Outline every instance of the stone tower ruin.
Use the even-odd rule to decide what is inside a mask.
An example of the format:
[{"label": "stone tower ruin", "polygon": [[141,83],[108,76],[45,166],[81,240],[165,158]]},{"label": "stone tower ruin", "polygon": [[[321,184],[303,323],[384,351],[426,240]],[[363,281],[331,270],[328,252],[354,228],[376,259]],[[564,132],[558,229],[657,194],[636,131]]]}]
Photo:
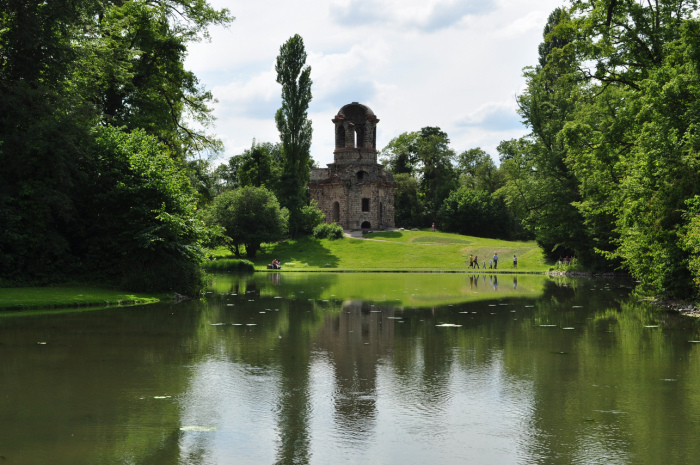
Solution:
[{"label": "stone tower ruin", "polygon": [[326,168],[312,170],[309,185],[311,198],[316,200],[320,209],[325,214],[327,223],[335,222],[345,229],[358,230],[394,228],[394,194],[395,184],[391,173],[385,172],[382,165],[377,162],[376,137],[376,126],[379,120],[370,108],[356,102],[342,107],[332,121],[335,126],[335,140],[334,163],[328,164]]}]

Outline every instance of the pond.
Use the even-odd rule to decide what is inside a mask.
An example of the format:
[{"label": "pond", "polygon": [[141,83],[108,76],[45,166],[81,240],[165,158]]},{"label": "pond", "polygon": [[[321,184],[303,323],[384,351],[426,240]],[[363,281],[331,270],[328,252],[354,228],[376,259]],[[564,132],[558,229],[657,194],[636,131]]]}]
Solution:
[{"label": "pond", "polygon": [[508,274],[259,273],[252,275],[216,275],[204,300],[85,311],[55,311],[0,314],[0,464],[337,464],[465,464],[680,464],[697,463],[700,452],[700,326],[697,320],[658,311],[629,297],[633,283],[612,280],[574,279]]}]

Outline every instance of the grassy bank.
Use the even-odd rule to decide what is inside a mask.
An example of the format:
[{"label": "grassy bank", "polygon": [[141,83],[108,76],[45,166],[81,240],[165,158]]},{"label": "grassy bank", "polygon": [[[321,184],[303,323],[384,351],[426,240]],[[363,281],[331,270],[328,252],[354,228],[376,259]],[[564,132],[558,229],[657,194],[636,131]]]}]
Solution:
[{"label": "grassy bank", "polygon": [[[479,257],[480,268],[486,260],[487,272],[514,272],[512,261],[514,253],[518,258],[518,273],[544,273],[552,267],[545,262],[541,249],[533,242],[505,241],[429,231],[394,231],[368,234],[365,239],[345,238],[337,240],[319,239],[308,237],[271,244],[264,244],[257,257],[251,261],[256,270],[266,270],[267,265],[275,258],[282,262],[283,271],[404,271],[408,272],[451,271],[462,272],[468,270],[468,256],[473,254]],[[0,288],[0,310],[43,308],[61,308],[150,303],[169,299],[170,295],[158,294],[134,293],[88,286]],[[205,263],[205,269],[210,272],[225,271],[251,271],[251,264],[244,260],[237,260],[227,248],[220,248],[210,252],[216,260]],[[499,254],[498,270],[488,269],[489,261],[495,252]]]},{"label": "grassy bank", "polygon": [[95,287],[79,286],[61,286],[59,287],[39,287],[5,288],[0,289],[0,310],[44,308],[62,308],[95,306],[118,305],[152,303],[167,299],[171,296],[160,294],[130,293],[126,292]]},{"label": "grassy bank", "polygon": [[[469,254],[479,256],[479,267],[485,261],[488,269],[490,258],[498,252],[499,262],[497,272],[515,272],[512,261],[514,253],[518,258],[518,272],[547,272],[551,266],[545,262],[541,249],[533,242],[507,241],[428,231],[393,231],[369,234],[363,239],[345,238],[338,240],[317,239],[306,237],[274,244],[264,244],[253,261],[256,270],[263,270],[275,257],[282,262],[283,271],[463,271],[467,271]],[[224,247],[212,252],[217,259],[233,258],[232,254]]]}]

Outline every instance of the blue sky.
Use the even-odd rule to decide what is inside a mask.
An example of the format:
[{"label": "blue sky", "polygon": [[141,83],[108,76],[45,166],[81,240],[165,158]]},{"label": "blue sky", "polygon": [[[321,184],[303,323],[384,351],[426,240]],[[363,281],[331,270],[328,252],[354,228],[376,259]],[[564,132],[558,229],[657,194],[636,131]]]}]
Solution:
[{"label": "blue sky", "polygon": [[281,45],[297,32],[303,37],[311,69],[313,99],[308,110],[313,126],[312,156],[322,167],[333,161],[334,132],[331,120],[343,105],[355,101],[368,105],[379,118],[377,144],[380,149],[400,133],[437,125],[450,136],[452,148],[457,152],[480,146],[497,159],[496,145],[502,140],[520,137],[528,132],[516,112],[516,96],[524,87],[523,68],[537,63],[537,49],[547,17],[555,7],[566,5],[562,0],[252,0],[209,0],[212,5],[229,9],[236,19],[229,28],[211,29],[211,41],[192,44],[186,65],[215,96],[216,133],[226,145],[221,162],[249,147],[253,140],[275,142],[279,140],[273,116],[280,105],[280,87],[275,81],[274,64]]}]

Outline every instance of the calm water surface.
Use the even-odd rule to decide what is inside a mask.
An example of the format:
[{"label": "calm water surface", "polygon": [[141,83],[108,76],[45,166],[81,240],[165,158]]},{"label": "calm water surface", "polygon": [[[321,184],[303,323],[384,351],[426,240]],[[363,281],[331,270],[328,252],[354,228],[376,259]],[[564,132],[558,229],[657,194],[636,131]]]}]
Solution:
[{"label": "calm water surface", "polygon": [[700,328],[698,321],[658,312],[628,298],[630,283],[607,280],[576,280],[523,275],[410,274],[290,274],[217,275],[203,301],[86,311],[0,314],[0,465],[9,464],[388,464],[691,464],[700,461]]}]

